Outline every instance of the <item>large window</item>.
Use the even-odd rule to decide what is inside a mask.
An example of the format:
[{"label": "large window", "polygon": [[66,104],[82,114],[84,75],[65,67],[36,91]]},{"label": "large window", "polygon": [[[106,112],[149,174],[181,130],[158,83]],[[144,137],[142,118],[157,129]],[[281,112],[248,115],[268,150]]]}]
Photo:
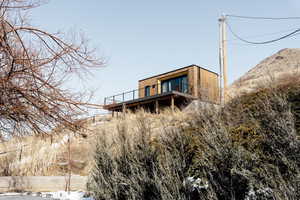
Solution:
[{"label": "large window", "polygon": [[176,91],[184,93],[188,93],[188,82],[187,75],[183,75],[185,76],[181,76],[174,78],[166,80],[161,82],[162,93],[173,91]]},{"label": "large window", "polygon": [[146,86],[145,89],[145,94],[144,95],[145,97],[150,96],[150,86]]}]

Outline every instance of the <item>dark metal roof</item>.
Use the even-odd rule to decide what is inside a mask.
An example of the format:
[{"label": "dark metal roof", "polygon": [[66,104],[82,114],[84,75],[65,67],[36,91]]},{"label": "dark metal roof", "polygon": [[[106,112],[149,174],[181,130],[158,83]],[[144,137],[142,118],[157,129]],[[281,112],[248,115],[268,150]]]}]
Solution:
[{"label": "dark metal roof", "polygon": [[194,64],[180,68],[170,71],[156,75],[146,78],[139,80],[139,82],[142,81],[152,78],[159,76],[160,76],[170,73],[180,70],[191,67],[195,66],[199,68],[215,74],[218,76],[219,76],[219,74],[210,70],[207,69]]}]

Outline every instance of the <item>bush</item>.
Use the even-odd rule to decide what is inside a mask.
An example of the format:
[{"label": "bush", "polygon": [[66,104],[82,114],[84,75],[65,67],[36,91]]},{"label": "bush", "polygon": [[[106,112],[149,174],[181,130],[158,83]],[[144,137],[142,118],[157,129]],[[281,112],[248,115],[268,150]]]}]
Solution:
[{"label": "bush", "polygon": [[91,176],[92,181],[89,187],[94,193],[95,199],[114,199],[118,200],[129,199],[143,199],[147,200],[164,199],[190,199],[187,195],[186,190],[182,182],[186,176],[188,166],[191,164],[191,160],[185,157],[188,153],[188,149],[190,140],[189,136],[178,134],[182,131],[175,131],[168,135],[170,137],[163,137],[159,139],[152,138],[151,129],[145,117],[140,116],[137,120],[137,130],[138,134],[134,135],[129,132],[129,128],[122,121],[117,128],[117,133],[110,143],[102,136],[110,133],[103,133],[99,140],[95,155],[95,168]]},{"label": "bush", "polygon": [[112,199],[120,200],[143,199],[160,199],[164,200],[175,199],[220,199],[224,200],[239,199],[243,200],[284,199],[300,199],[300,143],[295,124],[295,115],[290,100],[290,96],[283,94],[282,91],[270,92],[266,90],[234,99],[222,109],[218,109],[212,106],[201,109],[191,115],[190,120],[174,125],[162,122],[159,128],[152,126],[151,122],[144,113],[138,113],[130,126],[125,120],[121,120],[114,133],[105,132],[100,135],[95,155],[95,165],[89,185],[90,190],[94,193],[94,197],[99,200]]}]

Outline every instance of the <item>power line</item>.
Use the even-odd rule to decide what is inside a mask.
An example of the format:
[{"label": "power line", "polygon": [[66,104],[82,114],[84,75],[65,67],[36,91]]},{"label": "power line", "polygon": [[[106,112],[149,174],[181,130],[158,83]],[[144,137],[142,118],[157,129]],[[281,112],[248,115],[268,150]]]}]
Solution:
[{"label": "power line", "polygon": [[300,20],[300,17],[284,17],[280,18],[270,17],[256,17],[248,16],[232,15],[226,15],[226,17],[236,18],[245,19],[261,20]]},{"label": "power line", "polygon": [[272,40],[261,42],[254,42],[244,39],[240,36],[234,32],[231,26],[227,21],[226,23],[231,33],[238,39],[244,42],[251,44],[256,44],[254,45],[261,44],[267,44],[271,43],[284,39],[288,38],[295,35],[300,32],[300,28],[288,34]]},{"label": "power line", "polygon": [[[256,35],[250,35],[243,38],[246,38],[248,39],[253,38],[260,38],[268,36],[281,34],[293,31],[294,30],[296,29],[294,28],[292,29],[287,29],[275,32],[262,34]],[[240,39],[235,38],[237,39],[226,40],[229,42],[236,41]]]}]

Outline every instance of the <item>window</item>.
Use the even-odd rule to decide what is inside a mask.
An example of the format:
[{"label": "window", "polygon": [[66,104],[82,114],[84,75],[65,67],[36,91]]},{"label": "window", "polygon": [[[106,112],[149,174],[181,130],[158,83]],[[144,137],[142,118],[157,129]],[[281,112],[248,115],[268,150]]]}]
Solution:
[{"label": "window", "polygon": [[150,86],[146,86],[145,89],[145,96],[144,94],[145,97],[150,96]]},{"label": "window", "polygon": [[176,91],[184,93],[188,93],[188,82],[187,75],[183,75],[185,76],[182,76],[170,79],[164,81],[163,80],[161,85],[162,87],[162,93],[173,91]]}]

